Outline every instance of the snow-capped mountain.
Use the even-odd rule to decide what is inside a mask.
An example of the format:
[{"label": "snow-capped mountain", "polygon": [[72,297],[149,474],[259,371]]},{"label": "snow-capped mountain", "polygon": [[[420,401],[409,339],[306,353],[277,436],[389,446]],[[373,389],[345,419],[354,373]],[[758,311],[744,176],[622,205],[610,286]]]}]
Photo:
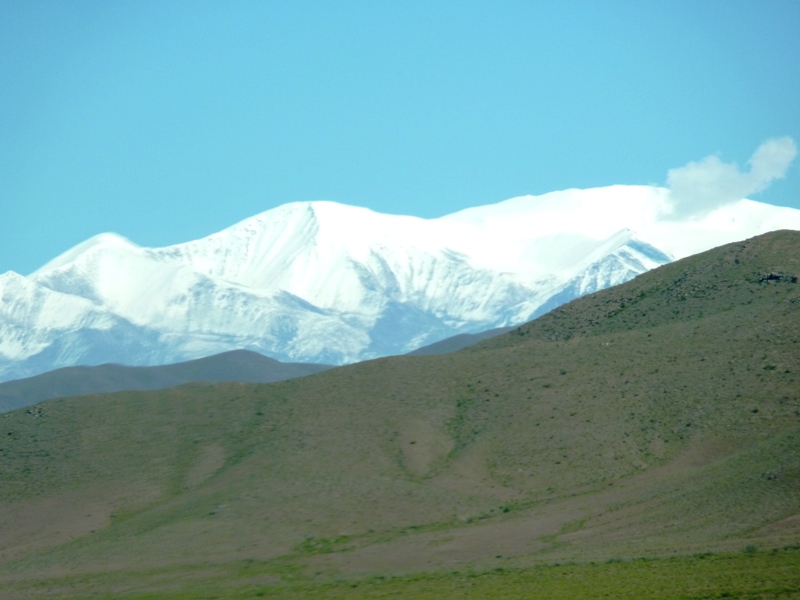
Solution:
[{"label": "snow-capped mountain", "polygon": [[623,282],[662,263],[732,241],[781,228],[800,228],[800,211],[743,200],[696,219],[672,220],[667,189],[642,186],[616,186],[516,198],[493,205],[472,208],[436,219],[389,215],[331,202],[297,202],[269,210],[202,239],[164,248],[143,248],[115,234],[101,234],[69,250],[26,278],[10,271],[0,277],[0,382],[64,366],[113,362],[144,366],[182,361],[234,349],[249,349],[283,360],[339,364],[408,351],[453,335],[521,323],[580,295]]}]

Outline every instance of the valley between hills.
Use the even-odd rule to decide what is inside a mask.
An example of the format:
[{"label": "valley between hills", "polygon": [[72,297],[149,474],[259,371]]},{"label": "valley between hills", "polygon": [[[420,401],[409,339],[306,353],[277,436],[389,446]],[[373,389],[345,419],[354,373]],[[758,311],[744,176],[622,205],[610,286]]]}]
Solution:
[{"label": "valley between hills", "polygon": [[130,391],[56,399],[0,415],[0,585],[4,598],[36,598],[473,597],[749,597],[800,598],[800,232],[780,231],[724,246],[656,268],[624,284],[579,298],[513,330],[452,353],[381,358],[271,384],[193,383],[159,391]]}]

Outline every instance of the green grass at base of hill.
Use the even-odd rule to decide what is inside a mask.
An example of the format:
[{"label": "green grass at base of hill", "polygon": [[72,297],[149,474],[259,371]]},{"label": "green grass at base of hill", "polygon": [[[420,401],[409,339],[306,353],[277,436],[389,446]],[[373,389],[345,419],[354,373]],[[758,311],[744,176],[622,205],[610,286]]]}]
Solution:
[{"label": "green grass at base of hill", "polygon": [[534,598],[538,600],[599,598],[702,599],[730,598],[745,599],[775,598],[786,599],[800,598],[800,547],[760,552],[749,547],[740,553],[706,554],[668,558],[624,560],[612,559],[602,563],[550,565],[519,569],[496,569],[484,572],[465,570],[394,576],[353,577],[315,581],[313,577],[285,569],[281,575],[265,573],[268,563],[210,567],[209,571],[196,568],[143,572],[121,572],[33,581],[1,582],[10,598],[33,598],[149,600],[245,600],[263,598],[402,598],[406,599],[471,598],[515,599]]}]

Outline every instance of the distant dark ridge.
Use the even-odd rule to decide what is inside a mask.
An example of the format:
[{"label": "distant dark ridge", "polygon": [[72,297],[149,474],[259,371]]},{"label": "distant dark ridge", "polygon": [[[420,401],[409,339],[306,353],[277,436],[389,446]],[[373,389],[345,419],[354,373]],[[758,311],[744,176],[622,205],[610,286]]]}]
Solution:
[{"label": "distant dark ridge", "polygon": [[484,340],[498,336],[508,332],[514,329],[514,327],[501,327],[473,334],[460,334],[422,347],[408,353],[409,356],[419,356],[450,353],[473,345]]},{"label": "distant dark ridge", "polygon": [[218,382],[235,381],[247,383],[269,383],[306,376],[332,368],[328,365],[296,363],[284,363],[248,350],[235,350],[199,359],[162,366],[133,367],[116,364],[68,367],[59,369],[28,378],[0,383],[0,412],[5,412],[55,398],[82,395],[127,391],[157,390],[193,382]]}]

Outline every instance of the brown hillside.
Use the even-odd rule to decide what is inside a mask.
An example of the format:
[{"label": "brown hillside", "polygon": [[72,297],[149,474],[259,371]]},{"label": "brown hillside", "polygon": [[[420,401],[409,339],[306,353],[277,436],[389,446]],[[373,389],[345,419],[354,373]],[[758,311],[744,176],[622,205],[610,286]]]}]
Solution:
[{"label": "brown hillside", "polygon": [[156,392],[123,393],[57,400],[0,416],[0,579],[95,572],[189,572],[185,569],[254,561],[261,577],[324,576],[350,572],[390,573],[467,565],[504,567],[557,561],[667,555],[798,543],[800,534],[800,232],[778,232],[716,249],[660,268],[619,287],[579,299],[512,332],[452,354],[381,359],[273,385],[192,385]]}]

